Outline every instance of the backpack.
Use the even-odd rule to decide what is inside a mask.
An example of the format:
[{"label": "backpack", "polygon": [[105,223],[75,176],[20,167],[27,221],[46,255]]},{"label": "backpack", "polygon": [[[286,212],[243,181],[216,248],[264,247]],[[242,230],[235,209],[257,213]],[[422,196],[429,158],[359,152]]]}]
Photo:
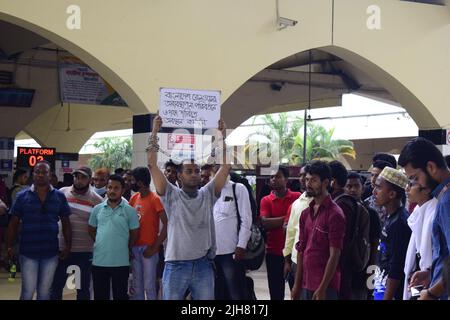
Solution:
[{"label": "backpack", "polygon": [[[247,245],[246,250],[245,256],[242,262],[246,270],[258,270],[261,266],[264,260],[265,252],[265,243],[264,238],[262,232],[256,222],[252,216],[251,235]],[[239,209],[236,196],[236,183],[233,183],[232,187],[234,200],[235,203],[238,221],[238,234],[239,232],[242,221],[240,216]]]},{"label": "backpack", "polygon": [[362,203],[358,201],[353,197],[348,195],[343,194],[334,199],[336,203],[339,201],[343,201],[351,206],[356,214],[353,217],[353,221],[347,221],[347,227],[351,225],[352,232],[348,238],[347,245],[345,249],[345,260],[346,262],[354,272],[362,272],[366,267],[370,257],[370,242],[369,238],[370,220],[369,213]]}]

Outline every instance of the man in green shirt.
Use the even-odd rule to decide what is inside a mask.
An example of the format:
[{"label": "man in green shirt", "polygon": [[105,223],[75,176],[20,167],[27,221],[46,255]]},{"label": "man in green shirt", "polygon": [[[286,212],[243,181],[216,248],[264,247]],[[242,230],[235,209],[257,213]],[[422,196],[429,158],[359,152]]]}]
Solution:
[{"label": "man in green shirt", "polygon": [[110,282],[112,284],[113,300],[128,300],[128,281],[131,249],[138,237],[139,222],[137,213],[134,208],[129,205],[122,200],[122,195],[125,189],[125,183],[122,177],[115,175],[109,177],[107,188],[107,200],[93,208],[89,221],[89,233],[95,241],[93,255],[92,272],[94,292],[94,300],[110,300]]}]

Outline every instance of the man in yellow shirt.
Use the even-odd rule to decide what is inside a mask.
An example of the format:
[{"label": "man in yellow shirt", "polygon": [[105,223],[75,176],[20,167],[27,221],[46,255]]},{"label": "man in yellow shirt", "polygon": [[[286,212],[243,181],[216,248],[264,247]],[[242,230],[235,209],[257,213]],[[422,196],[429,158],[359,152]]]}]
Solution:
[{"label": "man in yellow shirt", "polygon": [[[285,260],[284,267],[284,276],[288,283],[291,290],[295,280],[295,275],[297,256],[297,251],[294,247],[299,240],[299,222],[302,211],[308,207],[313,197],[307,197],[306,192],[303,192],[299,198],[293,202],[288,211],[285,221],[286,234],[285,245],[283,251],[283,255]],[[308,163],[301,168],[299,178],[301,190],[305,190],[305,178],[306,176],[305,169]]]}]

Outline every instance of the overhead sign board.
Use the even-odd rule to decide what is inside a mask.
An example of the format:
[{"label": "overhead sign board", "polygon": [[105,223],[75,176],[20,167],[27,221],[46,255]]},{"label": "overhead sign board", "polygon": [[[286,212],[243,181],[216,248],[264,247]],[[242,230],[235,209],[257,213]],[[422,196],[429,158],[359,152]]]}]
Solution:
[{"label": "overhead sign board", "polygon": [[52,168],[56,167],[55,166],[55,160],[56,148],[45,148],[23,147],[17,147],[17,168],[33,168],[37,162],[45,160],[50,163]]}]

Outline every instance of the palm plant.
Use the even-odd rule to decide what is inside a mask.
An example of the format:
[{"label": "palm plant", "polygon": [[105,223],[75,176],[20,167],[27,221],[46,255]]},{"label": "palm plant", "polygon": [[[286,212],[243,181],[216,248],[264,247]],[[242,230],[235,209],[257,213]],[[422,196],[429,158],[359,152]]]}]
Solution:
[{"label": "palm plant", "polygon": [[103,167],[113,170],[117,168],[131,168],[132,150],[132,142],[130,138],[107,137],[100,140],[94,144],[95,148],[101,150],[101,153],[95,155],[89,160],[89,164],[91,168],[95,169]]},{"label": "palm plant", "polygon": [[[279,152],[279,162],[287,164],[296,165],[300,164],[303,160],[303,119],[297,116],[290,119],[287,113],[280,113],[277,118],[270,114],[263,115],[265,124],[262,129],[255,134],[250,135],[249,140],[254,136],[265,137],[265,141],[260,141],[255,145],[251,145],[247,142],[245,149],[247,153],[258,153],[263,152],[269,154],[275,152]],[[348,156],[354,159],[356,156],[352,141],[340,139],[333,140],[334,128],[328,130],[321,125],[308,122],[307,128],[306,151],[306,161],[315,160],[332,160],[337,159],[344,155]]]}]

